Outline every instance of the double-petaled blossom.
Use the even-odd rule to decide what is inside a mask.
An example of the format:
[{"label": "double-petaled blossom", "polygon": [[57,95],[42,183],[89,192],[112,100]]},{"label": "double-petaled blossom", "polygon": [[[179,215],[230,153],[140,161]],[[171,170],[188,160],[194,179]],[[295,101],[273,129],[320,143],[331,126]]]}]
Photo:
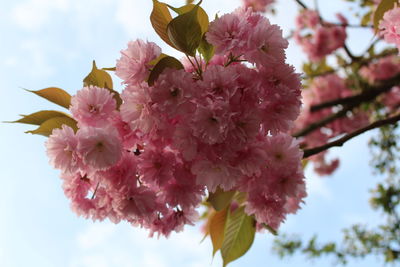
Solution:
[{"label": "double-petaled blossom", "polygon": [[396,7],[386,12],[383,17],[379,25],[380,35],[382,35],[383,36],[385,41],[389,43],[392,43],[396,45],[399,50],[400,46],[400,8],[396,6]]},{"label": "double-petaled blossom", "polygon": [[[289,213],[296,212],[306,194],[301,163],[302,153],[296,140],[288,134],[298,116],[301,104],[300,79],[291,66],[285,63],[285,51],[287,44],[278,26],[272,24],[265,18],[249,9],[240,8],[211,22],[206,38],[216,48],[216,53],[207,64],[202,58],[188,58],[181,70],[166,67],[153,83],[147,82],[153,61],[161,54],[160,48],[153,43],[138,40],[130,42],[126,50],[121,51],[121,58],[117,61],[116,74],[123,79],[124,88],[121,94],[122,103],[119,107],[108,89],[89,86],[79,91],[73,98],[71,110],[74,119],[78,121],[77,133],[67,126],[54,131],[46,145],[51,164],[62,171],[63,185],[66,196],[71,199],[73,210],[79,215],[96,220],[108,218],[114,222],[124,221],[149,229],[150,233],[168,236],[173,231],[181,231],[184,225],[194,223],[198,215],[196,209],[208,192],[235,190],[248,194],[248,199],[242,203],[247,213],[255,217],[258,223],[267,224],[276,229]],[[193,62],[199,62],[199,71]]]},{"label": "double-petaled blossom", "polygon": [[311,10],[306,10],[301,12],[296,20],[296,29],[294,36],[297,43],[302,47],[304,51],[312,61],[318,61],[322,59],[344,45],[347,36],[345,27],[347,23],[342,15],[338,16],[343,25],[338,26],[327,22],[322,22],[317,11]]}]

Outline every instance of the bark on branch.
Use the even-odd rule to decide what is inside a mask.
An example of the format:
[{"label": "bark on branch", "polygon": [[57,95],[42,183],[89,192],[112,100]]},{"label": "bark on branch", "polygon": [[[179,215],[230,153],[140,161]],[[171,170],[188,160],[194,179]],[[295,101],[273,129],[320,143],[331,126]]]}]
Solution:
[{"label": "bark on branch", "polygon": [[303,158],[307,158],[313,155],[317,154],[326,150],[333,147],[339,147],[343,145],[343,144],[351,139],[368,131],[377,128],[387,125],[392,124],[394,124],[400,120],[400,113],[398,114],[393,116],[386,119],[380,120],[373,123],[365,127],[348,134],[334,141],[333,141],[321,146],[309,149],[305,149]]}]

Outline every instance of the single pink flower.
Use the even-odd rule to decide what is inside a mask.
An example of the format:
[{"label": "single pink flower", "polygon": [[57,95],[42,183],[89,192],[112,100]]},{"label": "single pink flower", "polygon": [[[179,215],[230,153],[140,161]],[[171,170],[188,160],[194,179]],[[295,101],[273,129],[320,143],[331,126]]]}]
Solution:
[{"label": "single pink flower", "polygon": [[396,7],[390,10],[385,13],[382,20],[381,20],[379,25],[380,33],[384,38],[386,42],[395,44],[399,49],[400,47],[400,8],[396,6]]},{"label": "single pink flower", "polygon": [[116,67],[116,75],[125,81],[123,82],[130,85],[139,84],[145,80],[149,74],[150,65],[149,64],[152,60],[156,59],[161,53],[161,48],[152,42],[145,42],[141,40],[136,40],[128,43],[128,48],[121,51],[121,58],[117,60]]},{"label": "single pink flower", "polygon": [[80,124],[87,126],[101,126],[107,123],[116,109],[116,102],[108,89],[96,87],[97,86],[89,86],[82,89],[78,91],[76,95],[72,97],[71,102],[70,110],[73,116],[78,122]]},{"label": "single pink flower", "polygon": [[81,159],[77,151],[78,140],[72,128],[68,127],[70,126],[63,125],[61,129],[54,129],[52,133],[46,143],[47,154],[50,159],[50,164],[55,168],[62,170],[63,172],[72,174],[78,171],[82,164]]},{"label": "single pink flower", "polygon": [[100,128],[86,127],[80,129],[77,134],[78,140],[78,145],[77,149],[83,160],[84,164],[87,164],[88,166],[97,170],[101,170],[106,169],[117,163],[120,159],[122,154],[122,147],[121,140],[118,135],[117,131],[111,128]]}]

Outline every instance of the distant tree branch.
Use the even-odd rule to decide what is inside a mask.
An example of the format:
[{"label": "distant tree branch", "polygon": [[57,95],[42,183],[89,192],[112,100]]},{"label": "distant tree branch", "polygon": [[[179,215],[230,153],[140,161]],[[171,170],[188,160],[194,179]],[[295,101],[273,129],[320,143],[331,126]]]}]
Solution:
[{"label": "distant tree branch", "polygon": [[304,9],[308,9],[308,7],[300,0],[295,0],[295,2],[298,2],[296,3]]},{"label": "distant tree branch", "polygon": [[333,141],[321,146],[309,149],[304,150],[304,154],[303,158],[306,158],[319,153],[333,147],[339,147],[343,145],[343,144],[351,139],[368,131],[377,128],[387,125],[392,124],[394,124],[400,120],[400,114],[395,115],[386,119],[380,120],[379,120],[365,127],[348,134],[334,141]]},{"label": "distant tree branch", "polygon": [[395,85],[399,84],[400,80],[400,75],[394,76],[394,78],[387,80],[379,85],[374,86],[364,90],[364,92],[357,95],[345,98],[338,99],[330,101],[311,107],[311,111],[316,111],[325,108],[337,105],[343,105],[343,108],[339,111],[328,116],[320,120],[310,124],[303,129],[297,132],[292,136],[299,137],[304,136],[322,127],[335,120],[345,116],[348,112],[361,105],[362,103],[371,101],[381,94],[390,90]]},{"label": "distant tree branch", "polygon": [[353,103],[359,103],[371,101],[381,94],[386,92],[390,90],[394,86],[400,84],[400,74],[394,77],[379,84],[366,89],[362,92],[356,95],[351,96],[332,100],[311,106],[310,111],[315,112],[325,108],[334,106],[339,105],[345,105]]}]

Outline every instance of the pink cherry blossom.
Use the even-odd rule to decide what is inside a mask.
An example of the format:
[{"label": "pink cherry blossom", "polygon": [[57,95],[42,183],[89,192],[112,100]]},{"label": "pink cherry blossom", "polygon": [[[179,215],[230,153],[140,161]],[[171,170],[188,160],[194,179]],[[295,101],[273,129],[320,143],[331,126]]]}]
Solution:
[{"label": "pink cherry blossom", "polygon": [[149,93],[149,87],[145,83],[141,83],[143,84],[132,86],[134,85],[129,86],[121,95],[121,97],[124,101],[120,108],[121,116],[124,121],[129,124],[132,130],[139,130],[144,133],[150,132],[153,127],[155,123],[155,119],[153,115],[153,110],[151,104],[151,99]]},{"label": "pink cherry blossom", "polygon": [[77,149],[82,158],[84,163],[93,168],[101,170],[106,169],[117,163],[121,157],[122,153],[122,146],[121,141],[116,130],[109,128],[100,128],[86,127],[80,129],[77,134],[78,140],[78,145]]},{"label": "pink cherry blossom", "polygon": [[61,129],[54,129],[47,142],[46,141],[47,154],[50,159],[50,163],[53,167],[61,170],[64,172],[73,174],[78,171],[81,166],[81,159],[77,151],[78,140],[72,128],[65,125],[63,125]]},{"label": "pink cherry blossom", "polygon": [[390,10],[385,13],[382,20],[381,20],[379,25],[380,33],[384,38],[386,42],[395,44],[399,49],[400,47],[400,8],[396,6],[396,7]]},{"label": "pink cherry blossom", "polygon": [[[345,26],[337,26],[325,22],[322,24],[317,12],[313,10],[306,10],[301,12],[297,18],[297,27],[294,36],[297,43],[302,46],[303,50],[309,57],[313,61],[319,61],[337,49],[343,46],[347,36]],[[341,21],[345,18],[339,17]]]},{"label": "pink cherry blossom", "polygon": [[210,44],[215,45],[216,53],[224,55],[228,53],[237,56],[241,55],[245,51],[247,44],[248,36],[251,31],[250,25],[248,23],[245,17],[240,16],[236,13],[230,13],[222,16],[216,20],[210,23],[209,30],[206,34],[207,40]]},{"label": "pink cherry blossom", "polygon": [[117,60],[116,67],[116,75],[122,79],[123,79],[125,83],[134,85],[135,84],[139,84],[145,80],[149,74],[150,62],[158,57],[161,53],[161,48],[152,42],[145,42],[141,40],[137,40],[135,41],[129,41],[127,50],[121,50],[121,58]]},{"label": "pink cherry blossom", "polygon": [[269,6],[276,1],[273,0],[243,0],[243,3],[246,8],[252,7],[251,8],[255,11],[260,12],[264,12],[266,11],[268,6]]},{"label": "pink cherry blossom", "polygon": [[106,124],[116,109],[116,102],[108,89],[96,87],[97,86],[89,86],[82,89],[78,91],[76,95],[72,97],[71,102],[70,110],[73,116],[80,124],[90,126],[100,126]]}]

